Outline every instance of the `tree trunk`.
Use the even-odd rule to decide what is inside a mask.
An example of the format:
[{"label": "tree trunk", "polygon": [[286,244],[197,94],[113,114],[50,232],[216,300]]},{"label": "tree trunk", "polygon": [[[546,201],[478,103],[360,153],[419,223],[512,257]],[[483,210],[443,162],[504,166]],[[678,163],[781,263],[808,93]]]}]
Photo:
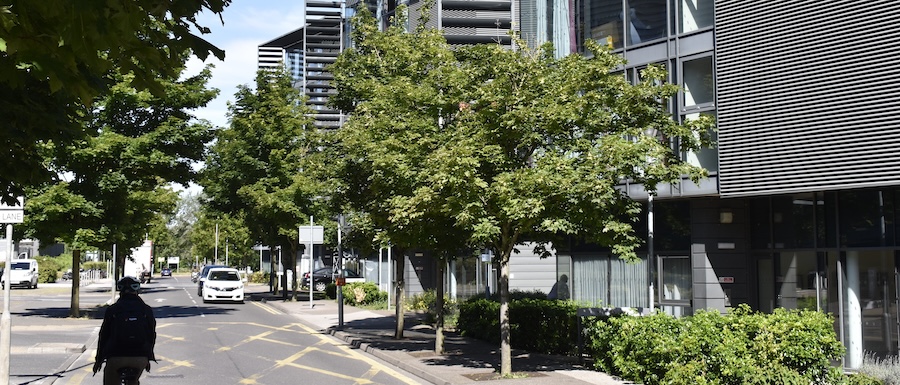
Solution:
[{"label": "tree trunk", "polygon": [[395,314],[396,320],[395,339],[403,339],[404,321],[404,284],[405,260],[404,249],[398,248],[398,252],[395,261],[396,265],[395,272],[395,294],[394,298],[395,302]]},{"label": "tree trunk", "polygon": [[435,354],[442,355],[444,352],[444,320],[445,316],[444,307],[444,294],[445,290],[444,285],[444,275],[446,260],[443,258],[438,258],[436,267],[437,275],[435,294],[436,319],[435,328]]},{"label": "tree trunk", "polygon": [[296,270],[297,262],[297,258],[298,242],[290,241],[291,245],[290,244],[291,255],[290,259],[291,283],[291,287],[292,289],[290,299],[291,302],[297,301],[298,287],[297,282],[298,284],[297,269]]},{"label": "tree trunk", "polygon": [[501,356],[501,363],[500,372],[501,376],[509,376],[512,372],[510,333],[509,304],[509,255],[502,255],[500,261],[500,280],[499,284],[500,294],[500,324],[501,344],[500,348]]},{"label": "tree trunk", "polygon": [[72,278],[71,293],[70,316],[76,318],[80,317],[80,294],[79,296],[80,288],[80,250],[76,249],[72,251]]}]

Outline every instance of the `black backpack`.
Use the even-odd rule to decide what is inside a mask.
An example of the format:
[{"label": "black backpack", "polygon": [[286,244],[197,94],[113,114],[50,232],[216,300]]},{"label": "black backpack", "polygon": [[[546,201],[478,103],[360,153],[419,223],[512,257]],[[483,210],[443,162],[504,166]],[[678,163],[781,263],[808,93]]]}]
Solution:
[{"label": "black backpack", "polygon": [[112,318],[113,333],[112,334],[113,354],[128,356],[141,356],[145,355],[147,351],[146,346],[148,342],[148,336],[150,332],[150,325],[147,314],[140,309],[125,309],[114,314]]}]

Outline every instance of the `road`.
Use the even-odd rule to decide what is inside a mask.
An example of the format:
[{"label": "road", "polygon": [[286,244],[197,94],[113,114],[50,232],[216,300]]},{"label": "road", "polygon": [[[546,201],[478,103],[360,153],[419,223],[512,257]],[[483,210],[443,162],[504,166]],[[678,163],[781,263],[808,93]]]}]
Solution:
[{"label": "road", "polygon": [[[162,277],[145,286],[141,297],[154,308],[158,324],[156,353],[158,361],[146,375],[147,383],[158,384],[202,383],[208,384],[291,384],[299,382],[313,384],[422,384],[426,382],[346,345],[301,323],[293,316],[284,314],[276,308],[261,302],[203,304],[196,294],[196,286],[186,277]],[[91,377],[90,370],[96,345],[96,334],[102,309],[81,319],[63,318],[68,309],[68,288],[43,287],[36,290],[14,290],[10,306],[13,317],[13,351],[11,357],[11,384],[95,384],[101,382],[100,377]],[[109,290],[82,289],[82,308],[107,300],[111,296]],[[63,349],[78,343],[88,346],[83,353]]]}]

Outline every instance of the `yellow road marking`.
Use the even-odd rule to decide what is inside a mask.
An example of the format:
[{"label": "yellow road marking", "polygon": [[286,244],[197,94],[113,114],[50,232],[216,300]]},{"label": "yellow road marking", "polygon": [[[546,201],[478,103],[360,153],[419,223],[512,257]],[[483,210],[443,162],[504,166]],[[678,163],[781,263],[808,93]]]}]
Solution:
[{"label": "yellow road marking", "polygon": [[282,312],[269,305],[264,304],[259,302],[250,302],[254,305],[272,314],[283,314]]},{"label": "yellow road marking", "polygon": [[370,364],[373,370],[379,370],[391,376],[408,384],[414,385],[418,383],[387,366],[384,365],[364,355],[344,344],[328,336],[324,335],[305,325],[297,323],[296,325],[321,339],[321,340],[333,345],[359,360]]},{"label": "yellow road marking", "polygon": [[156,371],[161,372],[167,371],[173,369],[183,367],[194,367],[192,361],[182,360],[174,360],[166,357],[158,356],[156,360],[166,362],[172,363],[169,365],[161,366],[156,369]]}]

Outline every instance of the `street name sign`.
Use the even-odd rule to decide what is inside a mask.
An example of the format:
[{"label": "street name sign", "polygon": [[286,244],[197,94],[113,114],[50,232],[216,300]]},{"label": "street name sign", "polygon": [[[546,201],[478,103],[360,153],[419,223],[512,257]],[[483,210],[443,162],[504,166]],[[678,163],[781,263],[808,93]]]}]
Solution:
[{"label": "street name sign", "polygon": [[23,223],[24,219],[24,197],[18,197],[18,205],[8,205],[0,203],[0,223],[7,224],[14,224]]}]

